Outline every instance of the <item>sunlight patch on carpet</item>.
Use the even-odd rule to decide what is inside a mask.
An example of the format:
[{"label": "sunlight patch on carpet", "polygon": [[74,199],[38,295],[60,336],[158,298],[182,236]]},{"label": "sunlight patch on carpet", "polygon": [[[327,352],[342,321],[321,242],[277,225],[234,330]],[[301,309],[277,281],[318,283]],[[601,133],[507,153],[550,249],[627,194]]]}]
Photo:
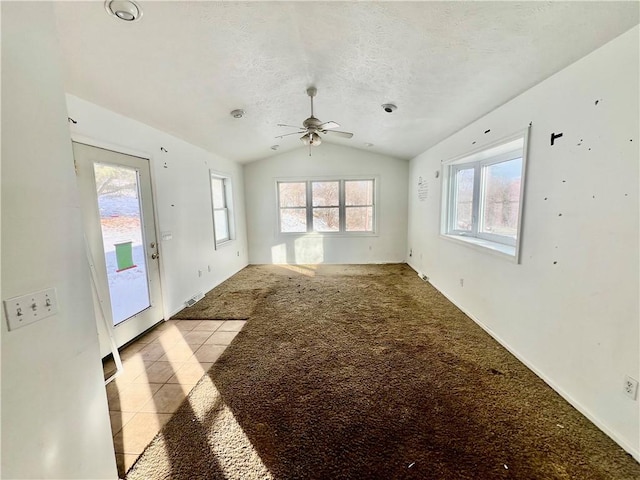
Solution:
[{"label": "sunlight patch on carpet", "polygon": [[315,265],[296,265],[282,264],[278,264],[277,266],[295,273],[301,274],[310,277],[315,277],[317,268]]},{"label": "sunlight patch on carpet", "polygon": [[[231,411],[221,398],[220,393],[209,376],[205,376],[201,381],[207,385],[204,389],[210,392],[210,397],[220,401],[220,406],[211,433],[208,438],[209,447],[219,466],[222,473],[228,478],[257,479],[269,480],[274,478],[262,461],[256,450]],[[200,402],[193,402],[192,407],[196,416],[206,423],[206,411],[197,412],[197,404],[204,404]]]}]

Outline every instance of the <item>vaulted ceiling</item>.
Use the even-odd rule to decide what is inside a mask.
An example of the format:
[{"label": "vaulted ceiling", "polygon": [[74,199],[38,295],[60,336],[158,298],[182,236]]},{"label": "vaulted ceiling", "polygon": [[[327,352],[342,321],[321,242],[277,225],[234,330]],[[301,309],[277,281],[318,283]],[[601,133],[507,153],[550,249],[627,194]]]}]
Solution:
[{"label": "vaulted ceiling", "polygon": [[[276,139],[278,135],[296,131],[276,124],[300,125],[310,114],[306,87],[316,85],[315,116],[324,121],[332,120],[354,135],[351,139],[325,135],[322,140],[402,158],[412,157],[639,23],[638,2],[187,2],[138,1],[145,14],[139,22],[126,23],[106,14],[103,2],[55,2],[67,92],[150,125],[227,158],[243,163],[275,154],[269,147],[279,143],[279,152],[300,148],[299,134]],[[385,103],[397,104],[397,111],[388,115],[380,106]],[[237,119],[228,114],[234,109],[246,110],[245,118]]]}]

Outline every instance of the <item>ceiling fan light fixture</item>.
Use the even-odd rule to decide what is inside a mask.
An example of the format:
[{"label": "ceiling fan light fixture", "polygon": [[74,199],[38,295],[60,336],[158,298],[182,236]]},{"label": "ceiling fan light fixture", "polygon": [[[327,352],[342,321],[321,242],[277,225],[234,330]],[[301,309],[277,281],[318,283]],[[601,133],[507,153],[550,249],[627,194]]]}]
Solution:
[{"label": "ceiling fan light fixture", "polygon": [[305,145],[317,146],[321,144],[322,142],[320,135],[314,132],[310,132],[302,136],[300,139]]},{"label": "ceiling fan light fixture", "polygon": [[126,22],[134,22],[140,20],[143,14],[142,9],[134,2],[130,0],[106,0],[104,5],[108,14]]}]

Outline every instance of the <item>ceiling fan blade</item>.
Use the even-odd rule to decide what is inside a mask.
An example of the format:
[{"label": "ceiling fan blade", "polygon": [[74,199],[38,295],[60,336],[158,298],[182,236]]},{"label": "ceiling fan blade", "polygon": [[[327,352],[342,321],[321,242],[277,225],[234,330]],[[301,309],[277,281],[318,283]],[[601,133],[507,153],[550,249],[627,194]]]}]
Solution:
[{"label": "ceiling fan blade", "polygon": [[[285,134],[278,136],[274,137],[277,138],[282,138],[286,136],[293,135],[297,134],[306,133],[306,130],[301,130],[303,131],[294,132]],[[297,126],[296,128],[298,128]]]},{"label": "ceiling fan blade", "polygon": [[289,125],[285,124],[277,124],[277,126],[282,127],[289,127],[298,129],[302,129],[305,127]]},{"label": "ceiling fan blade", "polygon": [[326,134],[328,133],[333,134],[346,138],[351,138],[353,137],[353,133],[340,131],[332,130],[323,130],[322,133]]},{"label": "ceiling fan blade", "polygon": [[318,129],[323,130],[333,129],[336,128],[340,127],[340,125],[338,123],[331,121],[327,122],[326,122],[318,126]]}]

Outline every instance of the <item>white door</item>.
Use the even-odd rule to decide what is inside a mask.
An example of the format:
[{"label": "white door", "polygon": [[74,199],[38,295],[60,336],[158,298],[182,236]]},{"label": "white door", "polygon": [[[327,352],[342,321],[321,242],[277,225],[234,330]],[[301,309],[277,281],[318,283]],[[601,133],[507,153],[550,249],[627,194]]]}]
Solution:
[{"label": "white door", "polygon": [[118,348],[163,319],[158,253],[151,186],[149,160],[79,143],[73,141],[73,146],[85,231],[92,263],[96,272],[96,288],[103,312],[113,329],[113,335]]}]

